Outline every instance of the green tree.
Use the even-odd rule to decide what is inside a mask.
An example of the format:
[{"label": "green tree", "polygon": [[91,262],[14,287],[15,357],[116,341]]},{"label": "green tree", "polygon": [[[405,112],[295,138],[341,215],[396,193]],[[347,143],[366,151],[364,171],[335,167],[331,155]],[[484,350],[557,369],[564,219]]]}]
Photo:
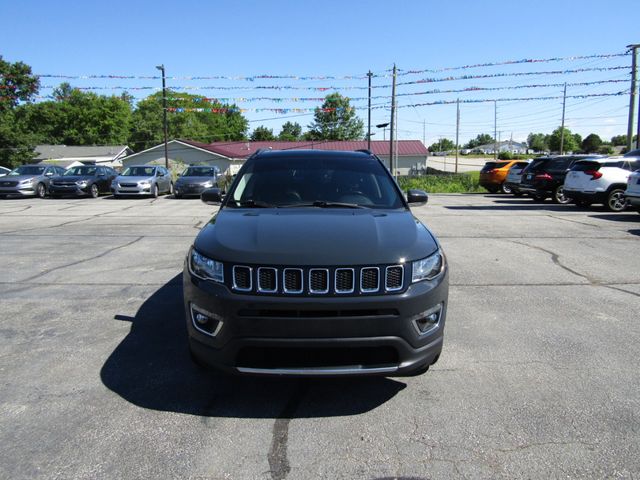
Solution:
[{"label": "green tree", "polygon": [[131,118],[131,105],[119,96],[103,96],[74,89],[69,84],[63,84],[53,92],[57,99],[18,107],[16,114],[21,125],[42,143],[73,145],[96,145],[123,144],[127,143]]},{"label": "green tree", "polygon": [[598,152],[601,147],[603,143],[600,137],[595,133],[590,134],[582,141],[581,146],[582,150],[586,153],[593,153]]},{"label": "green tree", "polygon": [[[564,131],[563,153],[577,151],[580,145],[577,141],[576,137],[573,135],[569,129],[565,127]],[[561,141],[562,133],[562,127],[559,127],[553,131],[549,138],[548,142],[550,150],[554,152],[560,152]]]},{"label": "green tree", "polygon": [[446,152],[454,150],[456,148],[455,144],[451,139],[443,138],[429,146],[428,150],[431,152]]},{"label": "green tree", "polygon": [[469,149],[473,149],[477,147],[482,145],[493,144],[495,143],[495,139],[491,135],[482,133],[484,134],[479,134],[476,138],[471,140],[464,145],[464,148]]},{"label": "green tree", "polygon": [[315,110],[314,121],[308,126],[309,130],[304,137],[311,140],[354,140],[361,139],[364,134],[364,122],[356,116],[355,109],[350,106],[349,99],[337,93],[333,93],[326,96],[324,101],[321,107]]},{"label": "green tree", "polygon": [[616,135],[618,136],[613,136],[611,139],[611,144],[614,146],[626,146],[627,144],[627,135]]},{"label": "green tree", "polygon": [[36,145],[37,140],[24,126],[17,117],[17,110],[24,104],[29,104],[38,92],[39,86],[38,78],[32,74],[31,67],[21,62],[10,63],[6,61],[0,55],[0,165],[11,168],[31,159],[36,155],[32,148]]},{"label": "green tree", "polygon": [[272,141],[276,139],[273,133],[273,130],[263,126],[259,126],[255,128],[250,137],[250,141]]},{"label": "green tree", "polygon": [[[245,140],[248,127],[247,121],[235,105],[224,105],[216,101],[202,102],[201,97],[184,93],[178,93],[167,90],[168,109],[186,109],[182,111],[168,111],[168,137],[186,139],[208,143],[216,141],[234,141]],[[140,101],[133,112],[129,140],[129,145],[136,151],[140,151],[163,142],[163,125],[162,92],[157,92]],[[190,109],[202,109],[202,111],[194,111]]]},{"label": "green tree", "polygon": [[21,102],[30,102],[38,92],[39,88],[39,81],[37,76],[33,75],[30,66],[21,62],[12,63],[5,61],[0,54],[0,112],[16,107]]},{"label": "green tree", "polygon": [[302,133],[302,127],[297,123],[293,123],[288,121],[283,124],[281,131],[278,136],[278,139],[284,141],[296,141],[301,139]]},{"label": "green tree", "polygon": [[548,140],[549,136],[542,133],[530,133],[527,138],[527,142],[528,148],[537,152],[543,152],[549,150]]}]

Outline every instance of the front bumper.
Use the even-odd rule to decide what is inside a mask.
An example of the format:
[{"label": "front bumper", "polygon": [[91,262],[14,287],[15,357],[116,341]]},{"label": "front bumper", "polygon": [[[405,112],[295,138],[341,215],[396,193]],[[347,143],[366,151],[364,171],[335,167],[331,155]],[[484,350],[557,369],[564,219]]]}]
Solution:
[{"label": "front bumper", "polygon": [[[447,270],[434,280],[414,283],[404,293],[396,295],[337,297],[305,297],[254,295],[244,295],[231,292],[226,286],[198,279],[185,268],[184,275],[184,301],[191,352],[200,362],[227,372],[238,374],[309,376],[343,376],[366,375],[405,376],[421,372],[436,361],[442,349],[448,299],[448,274]],[[196,322],[192,317],[192,306],[201,311],[209,312],[223,323],[211,331],[216,335],[207,334],[196,327]],[[433,308],[441,308],[438,323],[425,333],[420,334],[414,320]]]},{"label": "front bumper", "polygon": [[49,193],[52,195],[69,195],[82,196],[89,195],[89,186],[83,188],[79,186],[75,185],[71,186],[63,186],[49,185]]},{"label": "front bumper", "polygon": [[5,187],[0,187],[0,195],[9,196],[35,196],[36,192],[34,186],[31,184],[27,186]]},{"label": "front bumper", "polygon": [[187,196],[200,196],[203,191],[211,187],[204,187],[200,185],[186,185],[176,184],[174,191],[176,195]]},{"label": "front bumper", "polygon": [[152,185],[146,186],[141,186],[139,185],[135,187],[111,187],[111,192],[116,195],[146,196],[151,195],[151,191]]}]

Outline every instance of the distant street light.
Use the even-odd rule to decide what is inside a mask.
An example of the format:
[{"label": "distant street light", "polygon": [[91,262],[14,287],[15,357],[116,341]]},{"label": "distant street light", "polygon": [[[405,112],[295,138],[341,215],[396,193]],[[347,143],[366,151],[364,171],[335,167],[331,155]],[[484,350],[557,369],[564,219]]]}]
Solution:
[{"label": "distant street light", "polygon": [[155,67],[162,72],[162,83],[163,105],[163,122],[164,144],[165,162],[165,166],[168,170],[169,166],[168,157],[167,130],[167,118],[166,89],[165,72],[165,68],[163,64]]},{"label": "distant street light", "polygon": [[389,122],[384,123],[378,124],[377,123],[376,128],[382,128],[383,130],[383,141],[387,140],[386,139],[386,127],[389,126]]}]

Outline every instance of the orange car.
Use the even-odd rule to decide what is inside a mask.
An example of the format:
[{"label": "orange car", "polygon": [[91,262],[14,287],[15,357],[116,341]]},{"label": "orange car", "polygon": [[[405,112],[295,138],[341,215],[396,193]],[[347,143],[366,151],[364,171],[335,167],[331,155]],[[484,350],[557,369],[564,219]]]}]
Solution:
[{"label": "orange car", "polygon": [[506,177],[511,166],[518,162],[515,160],[509,160],[507,161],[492,161],[486,162],[480,173],[479,180],[479,184],[491,193],[495,193],[501,191],[504,193],[512,193],[510,187],[504,184]]}]

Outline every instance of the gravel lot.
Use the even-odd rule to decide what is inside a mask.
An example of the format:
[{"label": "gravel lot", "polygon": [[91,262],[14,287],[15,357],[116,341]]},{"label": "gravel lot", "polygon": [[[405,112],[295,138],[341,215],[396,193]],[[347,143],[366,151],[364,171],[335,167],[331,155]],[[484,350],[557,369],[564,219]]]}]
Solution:
[{"label": "gravel lot", "polygon": [[188,358],[181,302],[181,271],[184,255],[201,225],[208,220],[215,209],[196,200],[155,199],[21,199],[0,201],[1,266],[0,271],[0,478],[290,479],[307,478],[637,478],[640,474],[640,216],[635,212],[612,214],[495,195],[432,195],[428,205],[414,210],[439,236],[451,266],[451,286],[445,349],[439,363],[424,375],[414,378],[345,380],[280,380],[220,377],[195,370]]}]

